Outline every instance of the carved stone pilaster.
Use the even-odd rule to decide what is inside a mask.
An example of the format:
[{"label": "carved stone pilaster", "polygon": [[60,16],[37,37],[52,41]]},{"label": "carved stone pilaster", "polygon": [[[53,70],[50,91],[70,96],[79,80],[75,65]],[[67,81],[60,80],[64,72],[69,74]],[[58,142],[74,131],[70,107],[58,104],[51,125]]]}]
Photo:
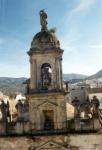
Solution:
[{"label": "carved stone pilaster", "polygon": [[56,88],[59,88],[59,62],[58,58],[59,57],[55,58],[55,62],[56,72]]},{"label": "carved stone pilaster", "polygon": [[60,85],[62,89],[63,87],[63,82],[62,69],[62,57],[59,58],[60,70]]},{"label": "carved stone pilaster", "polygon": [[56,84],[57,86],[56,87],[61,89],[63,87],[62,78],[62,57],[57,57],[55,61],[56,71]]},{"label": "carved stone pilaster", "polygon": [[30,62],[30,66],[31,76],[31,89],[36,89],[37,87],[37,77],[36,64],[36,60],[32,60],[31,58]]}]

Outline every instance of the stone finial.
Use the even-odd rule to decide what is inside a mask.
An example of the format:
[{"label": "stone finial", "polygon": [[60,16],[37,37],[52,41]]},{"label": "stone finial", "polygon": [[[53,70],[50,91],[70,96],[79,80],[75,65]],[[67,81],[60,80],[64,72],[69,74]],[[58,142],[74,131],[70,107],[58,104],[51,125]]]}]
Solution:
[{"label": "stone finial", "polygon": [[41,27],[41,31],[47,31],[47,15],[44,10],[40,10],[40,14],[39,12],[40,16],[40,21]]}]

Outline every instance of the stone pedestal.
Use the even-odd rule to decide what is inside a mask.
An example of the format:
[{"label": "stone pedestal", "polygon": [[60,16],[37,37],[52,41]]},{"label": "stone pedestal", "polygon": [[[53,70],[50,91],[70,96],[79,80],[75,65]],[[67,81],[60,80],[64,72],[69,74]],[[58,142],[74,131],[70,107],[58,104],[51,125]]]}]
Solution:
[{"label": "stone pedestal", "polygon": [[6,123],[0,122],[0,133],[1,135],[6,133]]},{"label": "stone pedestal", "polygon": [[25,123],[19,122],[16,123],[16,129],[15,127],[16,133],[20,134],[24,133],[28,133],[30,131],[30,127],[29,122],[23,122]]},{"label": "stone pedestal", "polygon": [[16,125],[16,130],[15,128],[16,132],[16,133],[20,134],[23,133],[24,129],[23,123],[19,122],[17,122]]},{"label": "stone pedestal", "polygon": [[99,118],[94,118],[93,121],[93,126],[94,130],[100,130],[100,125]]},{"label": "stone pedestal", "polygon": [[80,131],[81,129],[81,127],[80,118],[76,118],[74,122],[75,125],[75,129],[76,131]]}]

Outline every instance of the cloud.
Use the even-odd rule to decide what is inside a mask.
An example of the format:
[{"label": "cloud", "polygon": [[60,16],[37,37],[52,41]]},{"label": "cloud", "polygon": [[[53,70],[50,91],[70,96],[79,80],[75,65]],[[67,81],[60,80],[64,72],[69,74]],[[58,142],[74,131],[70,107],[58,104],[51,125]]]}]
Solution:
[{"label": "cloud", "polygon": [[89,48],[96,49],[102,49],[102,45],[97,45],[99,44],[95,45],[89,45]]},{"label": "cloud", "polygon": [[71,63],[65,62],[63,62],[63,72],[66,73],[77,73],[82,74],[89,75],[93,74],[94,71],[92,70],[91,66],[87,66],[87,64],[83,63],[81,64],[80,62],[80,64],[76,61],[75,61]]},{"label": "cloud", "polygon": [[0,69],[1,67],[0,72],[0,76],[3,77],[29,77],[29,73],[30,75],[29,70],[30,70],[28,66],[28,63],[24,64],[26,65],[21,65],[17,64],[17,65],[13,63],[11,64],[10,64],[6,62],[7,63],[0,63]]},{"label": "cloud", "polygon": [[0,69],[1,67],[0,72],[0,76],[11,77],[17,77],[24,76],[28,76],[29,71],[28,66],[29,68],[28,64],[27,55],[26,53],[28,45],[21,41],[16,38],[10,37],[1,37],[0,40]]},{"label": "cloud", "polygon": [[[102,45],[101,26],[100,24],[101,20],[100,18],[99,23],[96,24],[91,26],[92,22],[94,24],[94,23],[97,19],[97,15],[94,14],[99,11],[96,9],[98,9],[99,4],[97,2],[97,6],[94,4],[96,4],[96,0],[79,0],[77,4],[72,8],[71,9],[66,11],[65,15],[64,15],[60,26],[62,26],[65,28],[64,33],[60,35],[61,37],[61,47],[65,50],[64,52],[63,67],[63,71],[66,73],[74,73],[72,72],[89,75],[93,74],[102,68],[102,51],[101,53]],[[95,6],[95,9],[93,9],[93,6]],[[91,22],[90,20],[91,18]]]},{"label": "cloud", "polygon": [[10,37],[1,37],[0,40],[0,51],[2,51],[4,53],[7,51],[9,55],[14,55],[12,54],[16,55],[14,54],[18,53],[22,54],[20,53],[24,52],[25,49],[26,51],[28,47],[27,43],[24,43],[24,42],[17,39],[18,38]]},{"label": "cloud", "polygon": [[13,37],[7,38],[8,37],[3,38],[0,38],[0,68],[3,68],[0,71],[0,76],[24,76],[28,75],[28,64],[29,66],[28,61],[28,57],[26,53],[27,50],[28,52],[28,47],[30,47],[26,44],[28,43],[25,43],[21,41],[20,41],[16,38],[11,38]]},{"label": "cloud", "polygon": [[[64,34],[62,35],[61,36],[62,45],[63,47],[68,49],[69,46],[71,49],[71,45],[72,45],[81,38],[80,28],[79,26],[80,22],[82,22],[83,17],[84,19],[84,15],[85,15],[86,17],[86,13],[84,14],[83,16],[82,12],[86,12],[87,12],[88,8],[89,8],[94,5],[96,0],[81,0],[75,5],[76,6],[69,11],[69,9],[64,15],[61,21],[61,26],[60,24],[61,28],[63,23],[64,28],[66,29]],[[82,17],[81,19],[80,17],[81,15]]]},{"label": "cloud", "polygon": [[85,11],[89,8],[90,8],[91,5],[92,7],[93,3],[94,5],[96,0],[80,0],[79,4],[75,7],[77,8],[74,8],[72,12],[74,13],[79,12]]},{"label": "cloud", "polygon": [[80,20],[80,16],[84,17],[85,14],[85,17],[88,11],[88,9],[89,11],[91,7],[95,5],[96,1],[97,0],[76,0],[77,3],[74,5],[73,6],[70,10],[68,9],[64,15],[62,19],[62,23],[66,24],[70,24],[73,25],[70,23],[75,23],[77,17],[78,20]]}]

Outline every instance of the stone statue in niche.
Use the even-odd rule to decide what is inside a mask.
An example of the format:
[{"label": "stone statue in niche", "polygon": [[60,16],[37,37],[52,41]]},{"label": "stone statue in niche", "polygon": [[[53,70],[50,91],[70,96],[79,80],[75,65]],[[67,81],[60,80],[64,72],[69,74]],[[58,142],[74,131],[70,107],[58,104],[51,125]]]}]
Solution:
[{"label": "stone statue in niche", "polygon": [[40,19],[41,29],[42,31],[46,31],[47,29],[47,15],[44,10],[41,10],[40,13]]},{"label": "stone statue in niche", "polygon": [[51,74],[49,70],[49,67],[45,67],[43,68],[42,69],[42,85],[44,88],[48,88],[51,84]]},{"label": "stone statue in niche", "polygon": [[91,110],[91,106],[90,108],[91,102],[90,104],[89,98],[87,98],[85,103],[83,104],[84,106],[84,118],[90,118]]},{"label": "stone statue in niche", "polygon": [[92,114],[95,116],[99,115],[98,114],[98,110],[100,105],[99,100],[97,97],[98,96],[93,96],[93,100],[92,98],[91,102]]},{"label": "stone statue in niche", "polygon": [[6,104],[3,99],[1,102],[0,100],[0,108],[2,115],[2,121],[4,122],[8,122],[8,118],[9,118],[11,122],[11,118],[9,108],[9,102],[7,100]]},{"label": "stone statue in niche", "polygon": [[29,109],[27,102],[25,101],[19,100],[16,105],[15,107],[16,107],[18,115],[18,120],[27,120],[28,118],[27,114],[28,112],[28,107]]},{"label": "stone statue in niche", "polygon": [[80,102],[76,96],[72,102],[73,107],[74,105],[74,116],[75,118],[80,116]]},{"label": "stone statue in niche", "polygon": [[91,112],[91,104],[88,97],[87,97],[86,101],[80,105],[80,112],[81,114],[84,113],[81,117],[83,118],[87,118],[88,119],[92,117]]},{"label": "stone statue in niche", "polygon": [[2,99],[0,102],[0,109],[2,116],[0,119],[1,119],[3,126],[3,130],[1,131],[5,130],[3,131],[7,133],[8,131],[8,123],[11,122],[11,116],[9,108],[10,106],[9,107],[9,102],[7,99],[6,101]]}]

